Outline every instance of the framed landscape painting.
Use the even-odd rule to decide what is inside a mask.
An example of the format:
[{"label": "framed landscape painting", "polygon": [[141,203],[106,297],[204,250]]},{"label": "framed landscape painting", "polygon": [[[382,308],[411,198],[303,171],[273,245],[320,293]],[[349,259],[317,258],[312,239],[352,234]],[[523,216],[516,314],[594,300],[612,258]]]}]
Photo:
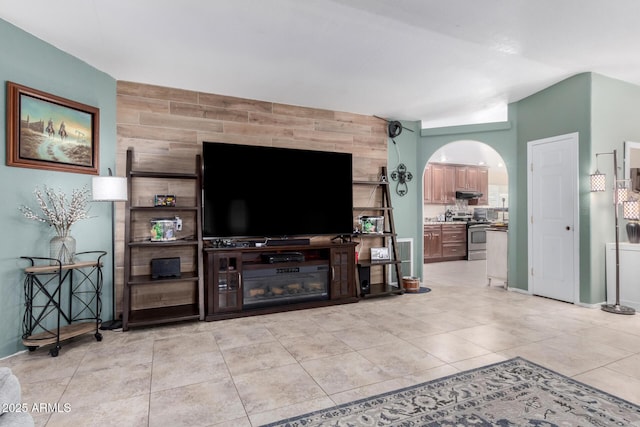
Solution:
[{"label": "framed landscape painting", "polygon": [[7,82],[7,165],[12,166],[98,175],[98,167],[99,139],[98,135],[99,123],[99,109],[11,82]]}]

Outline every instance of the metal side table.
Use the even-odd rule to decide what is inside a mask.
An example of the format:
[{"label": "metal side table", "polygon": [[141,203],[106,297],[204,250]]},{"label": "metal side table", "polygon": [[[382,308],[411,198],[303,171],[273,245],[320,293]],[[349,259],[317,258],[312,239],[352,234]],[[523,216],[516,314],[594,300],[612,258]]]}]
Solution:
[{"label": "metal side table", "polygon": [[30,266],[24,268],[25,276],[24,282],[25,304],[25,311],[23,319],[23,343],[31,352],[42,346],[56,344],[48,353],[53,357],[57,357],[61,347],[60,342],[92,331],[97,341],[102,341],[102,335],[99,331],[101,320],[100,316],[102,308],[101,293],[103,282],[102,257],[106,255],[106,251],[89,251],[77,253],[73,264],[63,264],[58,260],[50,258],[22,256],[22,259],[29,260]]}]

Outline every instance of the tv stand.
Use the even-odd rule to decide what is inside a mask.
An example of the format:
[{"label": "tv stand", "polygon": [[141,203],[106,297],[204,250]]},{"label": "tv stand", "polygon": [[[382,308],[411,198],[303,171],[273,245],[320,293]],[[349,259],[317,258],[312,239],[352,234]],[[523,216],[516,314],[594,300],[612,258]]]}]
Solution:
[{"label": "tv stand", "polygon": [[211,247],[204,249],[206,317],[207,321],[348,303],[359,301],[355,284],[355,242],[315,242],[308,244],[303,244],[274,247],[244,247],[222,248]]}]

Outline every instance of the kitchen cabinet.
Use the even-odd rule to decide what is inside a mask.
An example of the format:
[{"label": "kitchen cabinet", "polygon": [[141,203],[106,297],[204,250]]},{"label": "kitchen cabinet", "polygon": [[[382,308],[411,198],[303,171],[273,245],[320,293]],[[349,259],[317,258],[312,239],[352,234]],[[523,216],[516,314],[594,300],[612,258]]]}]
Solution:
[{"label": "kitchen cabinet", "polygon": [[477,167],[467,167],[467,189],[477,191],[481,190],[480,189],[478,179],[479,172],[479,168]]},{"label": "kitchen cabinet", "polygon": [[430,177],[431,183],[431,203],[445,203],[445,166],[438,164],[434,164],[431,169],[431,173]]},{"label": "kitchen cabinet", "polygon": [[455,166],[456,176],[456,190],[464,190],[477,191],[479,190],[478,181],[478,167],[474,166]]},{"label": "kitchen cabinet", "polygon": [[456,167],[455,172],[455,185],[456,189],[466,189],[467,175],[467,168],[465,167]]},{"label": "kitchen cabinet", "polygon": [[432,172],[433,167],[431,164],[427,164],[424,175],[423,180],[423,195],[424,203],[433,203],[433,196],[432,191],[433,187]]},{"label": "kitchen cabinet", "polygon": [[478,200],[478,205],[489,205],[488,184],[488,168],[484,167],[478,167],[478,190],[483,194]]},{"label": "kitchen cabinet", "polygon": [[448,223],[446,224],[428,224],[424,226],[424,251],[423,260],[425,263],[457,260],[462,260],[466,259],[466,223]]},{"label": "kitchen cabinet", "polygon": [[442,204],[451,204],[455,202],[456,170],[454,166],[436,163],[430,163],[425,171],[424,184],[424,189],[425,203]]},{"label": "kitchen cabinet", "polygon": [[437,163],[429,163],[425,169],[424,182],[424,202],[428,204],[451,204],[455,203],[455,191],[460,190],[477,191],[482,192],[483,196],[478,201],[479,205],[488,205],[488,168],[479,166],[469,165],[460,165]]},{"label": "kitchen cabinet", "polygon": [[429,261],[433,259],[438,259],[442,257],[442,232],[441,225],[424,225],[424,260],[425,262]]},{"label": "kitchen cabinet", "polygon": [[466,258],[466,224],[442,224],[442,258],[456,257]]}]

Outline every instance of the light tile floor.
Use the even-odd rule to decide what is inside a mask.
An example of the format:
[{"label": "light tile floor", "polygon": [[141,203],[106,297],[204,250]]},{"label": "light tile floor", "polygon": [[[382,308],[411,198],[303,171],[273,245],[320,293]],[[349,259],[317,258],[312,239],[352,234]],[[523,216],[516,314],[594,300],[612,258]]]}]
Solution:
[{"label": "light tile floor", "polygon": [[0,366],[9,366],[22,382],[24,403],[49,404],[33,414],[37,426],[234,426],[254,426],[407,386],[516,356],[520,356],[640,405],[640,315],[622,316],[508,290],[501,286],[486,286],[483,261],[462,261],[425,265],[429,293],[377,298],[345,305],[214,322],[196,322],[122,332],[106,331],[102,342],[96,342],[91,333],[64,344],[57,359],[48,356],[46,348],[0,360]]}]

